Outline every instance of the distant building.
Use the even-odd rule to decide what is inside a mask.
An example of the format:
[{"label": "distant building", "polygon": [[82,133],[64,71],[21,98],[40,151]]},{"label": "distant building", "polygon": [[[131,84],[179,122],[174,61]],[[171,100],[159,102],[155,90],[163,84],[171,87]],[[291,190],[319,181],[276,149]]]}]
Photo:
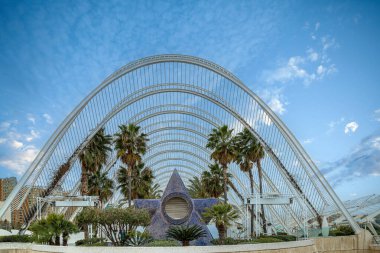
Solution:
[{"label": "distant building", "polygon": [[[16,207],[12,205],[12,226],[15,228],[19,228],[24,224],[26,216],[30,215],[30,211],[36,208],[37,198],[38,197],[43,193],[44,189],[45,188],[33,186],[25,200],[19,209],[16,209]],[[25,188],[24,187],[25,191],[27,190],[26,186]]]},{"label": "distant building", "polygon": [[[17,184],[17,180],[16,177],[11,177],[9,178],[1,178],[0,181],[0,207],[2,206],[4,202],[11,192],[16,185]],[[12,216],[10,208],[5,214],[5,215],[3,220],[7,220],[9,223],[12,219]]]},{"label": "distant building", "polygon": [[7,178],[4,178],[0,179],[0,201],[5,201],[6,199],[9,195],[13,189],[16,185],[17,184],[17,180],[16,177],[11,177]]}]

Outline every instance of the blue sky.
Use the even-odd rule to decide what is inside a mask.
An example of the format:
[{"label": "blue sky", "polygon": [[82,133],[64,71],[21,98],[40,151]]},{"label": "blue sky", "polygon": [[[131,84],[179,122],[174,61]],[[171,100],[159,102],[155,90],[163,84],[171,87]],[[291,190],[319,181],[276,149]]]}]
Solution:
[{"label": "blue sky", "polygon": [[110,74],[128,62],[150,55],[172,53],[193,55],[210,60],[230,70],[257,94],[262,97],[289,127],[342,198],[348,199],[379,192],[380,172],[380,29],[380,1],[372,1],[51,1],[0,1],[0,177],[22,175],[32,160],[55,129],[83,98]]}]

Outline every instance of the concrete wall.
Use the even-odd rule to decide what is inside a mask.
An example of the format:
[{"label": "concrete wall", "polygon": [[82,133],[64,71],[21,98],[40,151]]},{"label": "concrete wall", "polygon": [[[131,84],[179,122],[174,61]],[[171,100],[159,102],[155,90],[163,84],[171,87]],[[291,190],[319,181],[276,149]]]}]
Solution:
[{"label": "concrete wall", "polygon": [[54,246],[19,243],[0,243],[0,253],[86,253],[123,253],[127,252],[132,253],[196,253],[230,253],[234,252],[245,253],[329,253],[369,253],[380,252],[380,249],[369,248],[372,237],[368,231],[364,231],[358,235],[339,237],[317,238],[310,240],[277,243],[255,244],[230,245],[218,246],[200,246],[178,247],[96,247]]},{"label": "concrete wall", "polygon": [[200,246],[178,247],[102,247],[95,247],[55,246],[31,244],[9,243],[0,243],[0,253],[49,253],[53,252],[66,253],[99,253],[103,252],[112,253],[125,253],[126,251],[130,253],[192,253],[196,252],[203,253],[230,253],[235,252],[244,253],[257,252],[262,253],[266,252],[285,253],[314,253],[314,243],[310,240],[306,240],[304,241],[287,242],[277,243],[256,244],[236,245],[212,246]]}]

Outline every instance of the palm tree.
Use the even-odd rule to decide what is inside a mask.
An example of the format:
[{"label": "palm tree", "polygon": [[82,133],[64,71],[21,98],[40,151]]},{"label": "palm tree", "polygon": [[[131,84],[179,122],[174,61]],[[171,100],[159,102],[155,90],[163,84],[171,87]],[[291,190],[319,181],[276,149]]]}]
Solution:
[{"label": "palm tree", "polygon": [[201,237],[205,237],[207,235],[204,229],[199,225],[189,225],[185,226],[170,226],[166,233],[167,238],[172,238],[174,239],[182,242],[182,246],[189,246],[190,242],[190,241],[195,240]]},{"label": "palm tree", "polygon": [[99,170],[89,176],[88,181],[88,191],[90,195],[92,195],[99,196],[100,204],[104,203],[106,201],[113,195],[114,183],[112,180],[107,177],[107,172],[103,172]]},{"label": "palm tree", "polygon": [[[153,184],[154,177],[153,172],[149,167],[145,167],[144,163],[138,163],[133,167],[131,174],[131,184],[129,181],[128,169],[122,166],[119,169],[117,178],[119,185],[118,187],[126,198],[128,197],[130,192],[132,199],[144,199],[152,197],[150,193],[154,194],[158,194],[159,192],[154,193]],[[129,186],[131,186],[131,191],[129,191]],[[159,189],[159,185],[155,187]]]},{"label": "palm tree", "polygon": [[77,233],[79,230],[77,226],[73,223],[67,220],[63,220],[62,223],[62,244],[63,246],[67,246],[67,243],[71,233]]},{"label": "palm tree", "polygon": [[104,128],[101,128],[87,144],[82,150],[80,154],[79,153],[79,158],[81,162],[81,195],[88,195],[88,174],[93,173],[100,170],[101,166],[105,164],[107,160],[108,154],[111,150],[110,146],[112,139],[110,135],[106,135]]},{"label": "palm tree", "polygon": [[[248,173],[250,180],[250,185],[251,195],[255,194],[254,193],[254,181],[252,169],[254,164],[256,164],[258,169],[259,181],[259,193],[261,194],[263,193],[262,186],[262,176],[261,159],[263,159],[265,155],[262,145],[257,140],[255,136],[246,128],[242,132],[238,133],[235,139],[235,144],[237,152],[236,161],[239,164],[241,171]],[[261,207],[261,216],[263,220],[263,228],[265,234],[266,232],[266,223],[264,209],[262,204]],[[254,217],[254,211],[252,207],[251,212],[251,236],[253,236],[254,230],[253,232],[254,223],[253,225]]]},{"label": "palm tree", "polygon": [[54,213],[50,213],[52,214],[49,214],[47,218],[46,218],[48,226],[49,226],[52,228],[55,245],[59,246],[60,244],[60,235],[62,234],[63,230],[63,225],[64,215],[59,215]]},{"label": "palm tree", "polygon": [[219,237],[223,241],[226,237],[226,232],[228,228],[229,227],[230,227],[232,222],[236,220],[239,216],[237,211],[232,207],[232,205],[224,203],[220,203],[216,205],[215,205],[210,208],[206,208],[202,215],[204,219],[215,223],[216,227],[218,231]]},{"label": "palm tree", "polygon": [[140,127],[134,124],[124,125],[119,126],[120,132],[116,134],[115,147],[117,151],[117,157],[120,158],[123,163],[127,165],[128,187],[128,201],[130,207],[131,205],[132,190],[131,181],[132,171],[136,164],[141,161],[141,157],[146,151],[146,144],[148,140],[145,133],[140,133]]},{"label": "palm tree", "polygon": [[[220,164],[214,163],[216,164],[209,165],[209,171],[204,171],[202,174],[202,180],[203,184],[205,187],[206,192],[208,192],[210,197],[217,198],[219,198],[223,193],[224,189],[223,187],[224,173],[223,169],[218,165]],[[231,173],[227,173],[227,178],[231,177]]]},{"label": "palm tree", "polygon": [[[264,158],[265,154],[263,147],[258,141],[257,143],[257,150],[256,163],[258,171],[259,181],[259,189],[260,195],[263,193],[262,174],[261,160]],[[263,229],[264,233],[267,233],[267,227],[264,209],[263,205],[261,203],[261,214],[263,222]]]},{"label": "palm tree", "polygon": [[213,159],[221,165],[223,169],[223,177],[224,199],[225,203],[227,203],[227,187],[228,179],[227,174],[228,164],[232,162],[235,158],[236,154],[233,143],[234,139],[232,133],[234,129],[230,129],[225,125],[221,126],[221,127],[213,129],[211,134],[209,134],[208,142],[206,147],[212,150],[211,157]]},{"label": "palm tree", "polygon": [[203,180],[198,177],[194,176],[193,178],[189,180],[190,182],[190,184],[188,190],[189,193],[192,198],[209,198],[210,196],[209,192],[207,192],[206,187],[204,184]]},{"label": "palm tree", "polygon": [[160,189],[160,185],[157,183],[153,184],[151,184],[148,190],[146,198],[149,199],[157,199],[161,198],[162,190]]}]

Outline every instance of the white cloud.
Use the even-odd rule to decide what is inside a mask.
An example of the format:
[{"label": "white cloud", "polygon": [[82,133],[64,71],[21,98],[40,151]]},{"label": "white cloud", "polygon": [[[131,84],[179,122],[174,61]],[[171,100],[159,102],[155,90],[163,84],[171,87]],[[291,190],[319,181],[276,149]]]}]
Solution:
[{"label": "white cloud", "polygon": [[315,25],[315,31],[318,31],[320,27],[320,23],[318,21]]},{"label": "white cloud", "polygon": [[28,114],[27,117],[27,119],[33,123],[34,125],[36,121],[36,119],[32,114]]},{"label": "white cloud", "polygon": [[43,116],[48,124],[52,124],[53,123],[53,119],[52,118],[49,114],[45,113],[44,112]]},{"label": "white cloud", "polygon": [[333,47],[338,47],[337,42],[336,44],[335,38],[333,38],[329,36],[325,36],[321,38],[322,46],[323,46],[323,50],[325,51],[330,48]]},{"label": "white cloud", "polygon": [[286,108],[285,107],[287,104],[284,100],[282,92],[283,92],[282,89],[278,88],[273,88],[271,89],[266,89],[262,91],[260,91],[260,96],[274,112],[281,115],[285,112],[286,112]]},{"label": "white cloud", "polygon": [[321,65],[319,65],[317,69],[317,74],[321,75],[327,70]]},{"label": "white cloud", "polygon": [[376,121],[380,122],[380,108],[374,111],[375,119]]},{"label": "white cloud", "polygon": [[319,54],[312,49],[308,49],[307,52],[308,56],[307,54],[307,57],[311,62],[314,62],[318,60],[319,58]]},{"label": "white cloud", "polygon": [[371,142],[371,146],[376,149],[380,150],[380,137],[375,137]]},{"label": "white cloud", "polygon": [[8,140],[4,138],[0,138],[0,144],[2,144],[6,142]]},{"label": "white cloud", "polygon": [[321,168],[321,172],[325,174],[328,178],[330,182],[334,186],[338,185],[344,181],[348,181],[356,179],[360,176],[362,178],[368,176],[380,176],[380,150],[377,145],[380,145],[380,129],[371,135],[363,139],[360,144],[355,147],[352,152],[335,162],[329,164]]},{"label": "white cloud", "polygon": [[12,148],[17,149],[22,147],[23,145],[23,143],[16,140],[12,140],[10,144]]},{"label": "white cloud", "polygon": [[346,118],[342,117],[340,119],[333,121],[329,122],[328,124],[328,128],[327,133],[329,133],[333,132],[333,131],[336,127],[337,126],[343,123],[345,119]]},{"label": "white cloud", "polygon": [[285,66],[280,67],[278,68],[273,71],[269,71],[267,75],[266,82],[271,83],[279,82],[283,83],[297,79],[301,79],[304,83],[308,84],[311,80],[315,78],[315,76],[314,75],[310,75],[305,69],[300,66],[305,63],[305,59],[303,57],[297,56],[293,56],[295,57],[290,57]]},{"label": "white cloud", "polygon": [[273,98],[269,101],[268,106],[275,112],[281,115],[287,110],[284,108],[284,104],[277,98],[273,97],[275,98]]},{"label": "white cloud", "polygon": [[348,123],[347,123],[344,129],[344,133],[347,134],[351,132],[352,133],[353,133],[357,130],[359,126],[357,122],[353,121]]},{"label": "white cloud", "polygon": [[1,123],[0,126],[0,131],[4,131],[8,129],[11,125],[11,123],[6,121],[5,121]]},{"label": "white cloud", "polygon": [[32,161],[33,161],[37,154],[40,151],[33,146],[28,146],[16,153],[11,157],[10,158],[0,159],[0,166],[4,167],[10,170],[14,171],[19,175],[20,175],[25,172],[28,167]]},{"label": "white cloud", "polygon": [[306,139],[302,142],[305,144],[309,144],[313,142],[315,140],[313,138],[310,138]]},{"label": "white cloud", "polygon": [[35,139],[40,137],[40,135],[38,131],[32,129],[30,132],[30,134],[26,136],[26,141],[30,142],[34,140]]},{"label": "white cloud", "polygon": [[[321,80],[328,75],[338,71],[334,63],[332,63],[327,53],[330,48],[336,48],[338,46],[334,38],[330,36],[324,36],[319,41],[318,48],[310,48],[306,50],[305,55],[301,55],[289,57],[287,61],[280,63],[277,68],[263,71],[262,77],[264,81],[270,84],[277,83],[286,83],[291,81],[300,80],[306,85],[318,80]],[[318,21],[312,34],[312,39],[315,40],[318,38],[315,34],[319,30],[320,24]]]}]

